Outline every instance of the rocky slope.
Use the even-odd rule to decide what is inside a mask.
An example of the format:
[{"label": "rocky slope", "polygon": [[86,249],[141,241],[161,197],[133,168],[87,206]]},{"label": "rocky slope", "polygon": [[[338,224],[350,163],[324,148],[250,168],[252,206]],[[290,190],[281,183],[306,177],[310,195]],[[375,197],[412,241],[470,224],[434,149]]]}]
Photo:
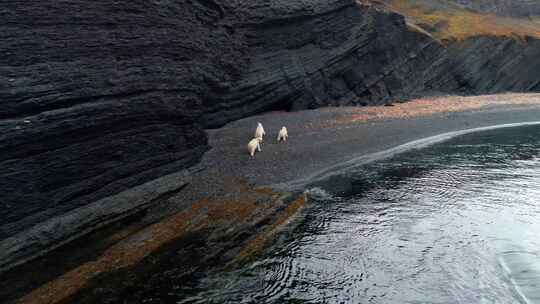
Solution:
[{"label": "rocky slope", "polygon": [[454,93],[474,94],[507,91],[540,91],[539,40],[532,35],[519,40],[511,37],[475,36],[448,42],[435,38],[429,27],[409,24],[403,16],[378,4],[348,0],[234,0],[223,2],[211,0],[139,1],[80,1],[43,3],[14,0],[1,6],[0,88],[0,186],[3,191],[0,208],[0,272],[44,251],[103,225],[149,207],[182,188],[189,180],[189,172],[183,171],[196,163],[208,148],[204,128],[213,128],[239,118],[274,109],[304,109],[325,106],[378,104],[427,94]]}]

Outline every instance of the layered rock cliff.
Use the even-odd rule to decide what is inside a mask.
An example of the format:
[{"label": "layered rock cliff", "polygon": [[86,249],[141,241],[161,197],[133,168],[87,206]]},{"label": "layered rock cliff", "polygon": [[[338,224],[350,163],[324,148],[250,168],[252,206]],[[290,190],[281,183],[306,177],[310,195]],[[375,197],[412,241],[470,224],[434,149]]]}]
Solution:
[{"label": "layered rock cliff", "polygon": [[410,23],[402,16],[379,4],[349,0],[276,1],[258,0],[233,0],[225,2],[210,0],[178,0],[174,1],[92,1],[46,2],[8,1],[0,9],[2,39],[0,65],[0,186],[2,190],[0,236],[0,272],[75,237],[152,205],[189,182],[189,173],[183,170],[195,164],[208,148],[203,128],[213,128],[239,118],[274,109],[293,110],[327,106],[380,104],[428,94],[453,93],[468,94],[540,90],[539,69],[540,42],[532,35],[522,39],[482,35],[454,41],[437,39],[429,27]]}]

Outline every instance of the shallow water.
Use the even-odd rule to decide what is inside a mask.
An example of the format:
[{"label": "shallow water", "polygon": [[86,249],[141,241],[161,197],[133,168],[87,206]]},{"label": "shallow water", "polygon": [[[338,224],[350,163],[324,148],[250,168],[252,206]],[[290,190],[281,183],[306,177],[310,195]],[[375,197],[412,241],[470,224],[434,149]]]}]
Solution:
[{"label": "shallow water", "polygon": [[462,136],[421,150],[413,150],[386,160],[354,169],[308,187],[309,205],[305,218],[286,238],[257,261],[233,272],[212,274],[205,277],[190,290],[180,289],[177,294],[179,303],[540,303],[540,126],[529,126],[489,131]]}]

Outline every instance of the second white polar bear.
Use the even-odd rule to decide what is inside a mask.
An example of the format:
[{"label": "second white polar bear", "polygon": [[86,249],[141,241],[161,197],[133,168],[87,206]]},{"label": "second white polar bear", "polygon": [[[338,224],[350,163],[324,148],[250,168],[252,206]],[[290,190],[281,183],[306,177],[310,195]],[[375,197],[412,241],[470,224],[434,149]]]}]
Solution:
[{"label": "second white polar bear", "polygon": [[261,141],[266,134],[262,124],[259,122],[258,121],[258,125],[255,132],[254,137],[255,138],[261,138]]},{"label": "second white polar bear", "polygon": [[288,136],[288,132],[286,127],[284,125],[279,132],[277,139],[278,142],[283,141],[287,141]]}]

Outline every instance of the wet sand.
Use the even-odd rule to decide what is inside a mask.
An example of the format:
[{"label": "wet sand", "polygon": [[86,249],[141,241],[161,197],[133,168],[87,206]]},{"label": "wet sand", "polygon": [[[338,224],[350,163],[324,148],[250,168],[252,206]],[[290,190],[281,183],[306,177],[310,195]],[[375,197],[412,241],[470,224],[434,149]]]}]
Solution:
[{"label": "wet sand", "polygon": [[[176,278],[214,267],[233,267],[262,251],[276,233],[300,212],[305,201],[300,194],[296,181],[357,157],[386,150],[414,140],[448,132],[501,124],[540,121],[540,94],[509,94],[503,95],[472,97],[448,97],[417,100],[388,107],[359,107],[328,108],[298,112],[273,112],[236,121],[222,128],[208,131],[211,150],[207,152],[199,165],[191,169],[191,181],[187,186],[150,210],[142,222],[124,228],[131,231],[118,242],[90,260],[81,259],[81,265],[69,267],[65,272],[32,284],[18,299],[18,303],[87,303],[118,300],[140,301],[146,289],[165,280],[173,265]],[[257,122],[262,122],[267,133],[260,153],[251,158],[246,147],[254,132]],[[277,135],[281,126],[288,126],[289,140],[285,143],[276,143]],[[106,281],[109,290],[101,288]],[[170,251],[177,253],[171,258]]]}]

